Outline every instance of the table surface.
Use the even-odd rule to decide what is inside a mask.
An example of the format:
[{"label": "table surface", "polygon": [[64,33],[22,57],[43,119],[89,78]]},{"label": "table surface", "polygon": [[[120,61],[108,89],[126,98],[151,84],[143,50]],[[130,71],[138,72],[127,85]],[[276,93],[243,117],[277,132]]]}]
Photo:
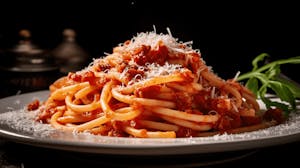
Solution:
[{"label": "table surface", "polygon": [[174,168],[179,167],[214,167],[218,168],[227,167],[261,167],[261,165],[266,165],[270,167],[282,165],[286,167],[297,165],[299,159],[300,141],[287,144],[263,148],[244,151],[226,152],[201,155],[185,155],[163,156],[133,156],[111,155],[107,155],[83,153],[65,151],[29,146],[8,141],[0,140],[0,168],[20,168],[43,167],[124,167],[153,167],[157,168],[162,167],[170,167]]}]

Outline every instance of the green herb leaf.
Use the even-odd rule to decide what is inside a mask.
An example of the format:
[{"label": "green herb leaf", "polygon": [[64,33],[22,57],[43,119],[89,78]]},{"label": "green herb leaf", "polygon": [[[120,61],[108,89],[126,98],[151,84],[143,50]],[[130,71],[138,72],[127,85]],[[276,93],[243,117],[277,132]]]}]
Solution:
[{"label": "green herb leaf", "polygon": [[280,65],[279,64],[275,64],[275,65],[269,68],[266,72],[267,73],[265,73],[268,79],[271,79],[279,75],[281,71],[280,69]]},{"label": "green herb leaf", "polygon": [[294,109],[296,108],[295,99],[295,98],[293,94],[290,90],[285,84],[278,81],[272,81],[268,84],[270,84],[270,87],[276,94],[280,99],[280,100],[288,102],[292,107]]},{"label": "green herb leaf", "polygon": [[259,55],[252,61],[253,69],[253,71],[257,69],[258,67],[258,62],[262,61],[266,58],[264,57],[268,57],[270,56],[266,53],[263,53]]},{"label": "green herb leaf", "polygon": [[257,78],[250,78],[245,85],[245,86],[253,92],[256,96],[257,98],[258,94],[257,96],[258,88],[258,82]]},{"label": "green herb leaf", "polygon": [[280,76],[277,76],[275,80],[276,80],[282,83],[287,87],[288,87],[290,91],[291,91],[295,98],[300,98],[300,87],[295,82],[291,81],[288,79],[286,79]]},{"label": "green herb leaf", "polygon": [[266,93],[267,93],[267,89],[266,85],[265,85],[261,87],[260,90],[259,95],[261,99],[265,104],[267,109],[271,108],[272,107],[277,107],[281,109],[285,112],[285,116],[289,116],[288,115],[290,112],[291,111],[288,105],[287,104],[279,103],[281,102],[272,101],[269,99],[265,97]]},{"label": "green herb leaf", "polygon": [[[281,71],[280,66],[284,64],[300,64],[300,56],[288,58],[289,59],[283,59],[271,62],[260,67],[259,62],[263,61],[266,57],[270,56],[266,53],[262,53],[255,58],[252,62],[253,67],[252,71],[245,73],[241,75],[237,78],[238,81],[247,80],[246,87],[250,89],[253,93],[260,97],[265,104],[267,108],[275,107],[280,108],[286,112],[287,114],[291,111],[296,109],[296,98],[300,98],[300,88],[298,84],[295,84],[288,80],[280,76]],[[268,98],[264,96],[268,91],[270,88],[280,99],[284,103],[272,101]]]}]

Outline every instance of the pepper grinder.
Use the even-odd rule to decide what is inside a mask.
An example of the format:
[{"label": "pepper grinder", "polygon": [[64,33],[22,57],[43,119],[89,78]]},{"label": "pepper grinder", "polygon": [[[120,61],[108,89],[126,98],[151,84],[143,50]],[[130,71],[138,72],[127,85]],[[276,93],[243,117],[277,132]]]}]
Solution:
[{"label": "pepper grinder", "polygon": [[64,75],[68,74],[68,72],[75,72],[82,69],[86,66],[87,66],[88,56],[87,52],[81,47],[80,47],[76,41],[76,32],[72,29],[65,29],[63,32],[63,42],[60,44],[53,50],[52,55],[55,57],[57,65],[60,67],[60,72]]}]

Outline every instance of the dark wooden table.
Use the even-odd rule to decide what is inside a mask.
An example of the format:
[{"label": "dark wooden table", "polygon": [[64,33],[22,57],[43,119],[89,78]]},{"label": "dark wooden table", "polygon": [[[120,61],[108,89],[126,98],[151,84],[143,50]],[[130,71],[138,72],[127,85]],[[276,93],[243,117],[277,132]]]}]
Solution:
[{"label": "dark wooden table", "polygon": [[162,167],[166,168],[189,167],[213,167],[217,168],[228,167],[259,167],[263,166],[274,167],[282,166],[289,167],[296,167],[299,163],[299,159],[300,141],[282,145],[244,151],[240,151],[219,153],[191,155],[156,156],[137,156],[107,155],[83,153],[64,151],[30,146],[7,141],[0,140],[0,168],[20,168],[43,167],[121,167],[153,167],[158,168]]}]

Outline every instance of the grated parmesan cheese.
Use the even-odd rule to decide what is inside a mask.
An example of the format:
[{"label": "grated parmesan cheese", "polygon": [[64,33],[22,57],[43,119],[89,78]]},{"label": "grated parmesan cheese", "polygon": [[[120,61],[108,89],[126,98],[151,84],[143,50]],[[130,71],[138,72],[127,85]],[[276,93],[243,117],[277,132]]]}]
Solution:
[{"label": "grated parmesan cheese", "polygon": [[159,75],[160,76],[172,74],[176,72],[180,72],[184,71],[185,68],[178,64],[171,64],[167,63],[162,66],[158,65],[159,64],[151,63],[153,64],[148,64],[146,65],[146,69],[150,69],[149,70],[145,72],[146,78],[151,78]]},{"label": "grated parmesan cheese", "polygon": [[[178,39],[173,37],[172,36],[170,30],[168,30],[169,32],[169,34],[158,34],[155,32],[146,32],[138,33],[137,36],[133,37],[130,44],[126,46],[124,46],[127,51],[131,52],[142,45],[146,45],[151,46],[152,51],[153,50],[156,50],[160,41],[162,41],[167,48],[168,48],[169,52],[175,54],[176,56],[176,53],[187,53],[196,51],[194,50],[193,50],[191,46],[192,42],[182,43],[184,42],[178,42]],[[184,45],[188,47],[182,48],[181,46]]]},{"label": "grated parmesan cheese", "polygon": [[[144,71],[145,75],[142,76],[140,75],[135,76],[129,81],[124,80],[125,84],[132,83],[143,80],[151,78],[158,75],[164,75],[171,74],[177,71],[182,72],[187,70],[187,66],[193,61],[192,57],[195,55],[191,53],[197,53],[204,64],[206,62],[201,58],[200,49],[192,49],[193,41],[183,42],[179,42],[178,39],[173,37],[169,28],[167,28],[168,34],[157,34],[154,25],[154,31],[150,32],[145,32],[139,33],[130,40],[130,43],[126,42],[119,44],[116,50],[117,51],[134,54],[137,51],[143,46],[148,46],[152,49],[149,49],[153,51],[157,50],[161,43],[167,48],[169,60],[166,60],[165,65],[160,65],[153,63],[146,63],[146,65],[141,66],[136,63],[133,56],[130,60],[124,61],[122,55],[115,52],[111,54],[105,53],[106,57],[111,57],[108,59],[118,65],[124,64],[126,66],[121,72],[115,68],[111,68],[104,73],[113,73],[119,77],[119,79],[124,79],[124,77],[128,76],[128,70],[133,67],[136,67],[140,70]],[[98,64],[109,64],[107,59],[102,59],[105,57],[101,57],[96,59],[85,68],[80,71],[77,71],[76,74],[83,74],[88,71],[94,71]],[[196,72],[198,76],[195,76],[195,80],[199,80],[200,74],[199,70]],[[122,47],[119,50],[118,47]]]},{"label": "grated parmesan cheese", "polygon": [[0,114],[0,125],[6,125],[10,127],[10,128],[21,132],[27,134],[40,137],[46,137],[55,132],[56,130],[53,128],[48,124],[44,124],[37,121],[35,119],[38,113],[38,110],[29,112],[24,108],[22,109],[16,110],[3,113]]}]

